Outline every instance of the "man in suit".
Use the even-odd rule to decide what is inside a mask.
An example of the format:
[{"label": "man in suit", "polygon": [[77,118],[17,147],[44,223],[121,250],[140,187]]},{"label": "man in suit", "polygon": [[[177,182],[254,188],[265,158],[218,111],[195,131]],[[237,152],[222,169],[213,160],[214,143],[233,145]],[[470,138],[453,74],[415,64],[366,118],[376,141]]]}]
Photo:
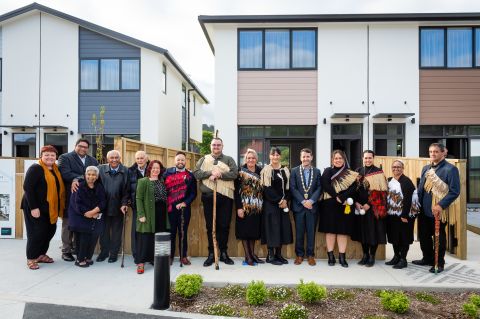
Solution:
[{"label": "man in suit", "polygon": [[70,198],[70,194],[78,189],[79,182],[83,180],[86,167],[91,166],[97,166],[99,161],[87,154],[90,144],[89,140],[81,138],[76,141],[74,151],[67,153],[61,155],[58,160],[58,166],[64,182],[66,193],[66,200],[64,214],[62,220],[62,230],[61,234],[62,242],[62,259],[69,262],[74,261],[74,257],[72,256],[73,248],[73,233],[68,228],[68,210]]},{"label": "man in suit", "polygon": [[105,228],[103,233],[100,238],[100,253],[95,261],[102,262],[108,257],[108,262],[112,263],[117,261],[122,241],[122,227],[130,199],[128,170],[125,166],[121,164],[121,158],[120,153],[116,150],[112,150],[107,153],[107,160],[108,164],[99,165],[100,177],[101,181],[104,187],[107,199],[107,206],[105,212]]},{"label": "man in suit", "polygon": [[296,232],[295,248],[296,258],[294,262],[295,265],[300,265],[303,261],[305,257],[304,237],[306,231],[307,237],[307,242],[306,255],[308,259],[308,264],[311,266],[317,265],[314,258],[315,239],[315,235],[317,219],[318,202],[321,192],[320,170],[312,166],[313,154],[311,149],[303,148],[300,153],[301,165],[292,169],[290,180],[290,189],[292,196],[292,209],[294,213]]}]

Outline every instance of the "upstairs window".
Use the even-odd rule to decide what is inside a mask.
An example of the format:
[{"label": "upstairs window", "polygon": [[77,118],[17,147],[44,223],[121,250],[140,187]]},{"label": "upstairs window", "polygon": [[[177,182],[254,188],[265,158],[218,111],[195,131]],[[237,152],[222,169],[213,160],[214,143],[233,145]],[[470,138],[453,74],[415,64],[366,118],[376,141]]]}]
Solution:
[{"label": "upstairs window", "polygon": [[165,64],[162,64],[162,81],[161,85],[162,91],[165,95],[167,91],[167,68]]},{"label": "upstairs window", "polygon": [[132,59],[130,60],[122,60],[122,81],[121,86],[123,90],[139,90],[139,86],[140,78],[139,80],[140,71],[139,60]]},{"label": "upstairs window", "polygon": [[119,60],[115,59],[103,59],[99,61],[101,62],[100,71],[100,75],[101,81],[100,90],[111,91],[119,90],[120,86],[119,80],[120,70],[119,72],[120,65]]},{"label": "upstairs window", "polygon": [[317,47],[316,40],[317,36],[316,29],[240,29],[238,33],[238,68],[241,70],[277,70],[300,69],[316,69],[316,61]]},{"label": "upstairs window", "polygon": [[139,59],[130,59],[82,59],[80,62],[80,89],[83,91],[137,91],[140,89],[140,63]]},{"label": "upstairs window", "polygon": [[81,60],[81,68],[80,72],[81,78],[81,85],[80,83],[81,90],[98,90],[98,76],[99,78],[98,69],[98,60]]}]

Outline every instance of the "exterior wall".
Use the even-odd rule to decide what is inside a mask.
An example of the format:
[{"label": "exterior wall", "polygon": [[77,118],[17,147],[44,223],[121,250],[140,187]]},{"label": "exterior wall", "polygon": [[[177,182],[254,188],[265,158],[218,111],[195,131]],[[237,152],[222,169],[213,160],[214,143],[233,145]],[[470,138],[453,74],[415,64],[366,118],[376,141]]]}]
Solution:
[{"label": "exterior wall", "polygon": [[[2,59],[2,69],[3,67],[3,50],[2,52],[3,44],[3,31],[1,25],[0,27],[0,59]],[[0,123],[2,123],[2,91],[0,91]],[[3,75],[3,69],[1,73],[0,72],[0,76],[1,78]],[[0,82],[2,79],[0,78]],[[1,149],[1,145],[0,147]]]},{"label": "exterior wall", "polygon": [[220,25],[215,28],[214,36],[215,58],[215,118],[214,116],[215,129],[219,129],[219,136],[224,140],[224,153],[236,159],[238,155],[237,102],[237,28],[225,25]]},{"label": "exterior wall", "polygon": [[[191,94],[190,101],[190,138],[198,142],[202,142],[202,125],[203,123],[202,114],[204,104],[202,102],[201,98],[195,95],[196,94]],[[193,96],[195,96],[196,103],[195,112],[194,111]]]},{"label": "exterior wall", "polygon": [[[371,116],[380,113],[415,113],[414,117],[419,118],[419,85],[417,80],[419,76],[418,59],[418,24],[403,24],[399,25],[391,24],[370,25],[370,59],[370,76],[370,110]],[[419,144],[419,120],[414,125],[409,118],[388,122],[384,119],[374,119],[370,121],[370,133],[373,131],[373,123],[405,123],[405,156],[410,157],[418,156]],[[373,132],[370,137],[369,147],[373,148]]]},{"label": "exterior wall", "polygon": [[[106,110],[105,115],[105,134],[140,134],[140,91],[98,91],[92,92],[84,91],[80,91],[79,96],[79,132],[85,134],[93,134],[93,129],[91,123],[91,119],[93,112],[98,114],[100,106],[105,106]],[[79,52],[80,58],[140,58],[140,49],[80,27],[79,35],[80,43]],[[140,84],[141,91],[143,81]]]},{"label": "exterior wall", "polygon": [[238,71],[238,78],[237,86],[238,98],[238,107],[237,111],[238,121],[238,125],[317,125],[317,71],[288,71]]},{"label": "exterior wall", "polygon": [[480,69],[463,69],[459,70],[449,69],[442,70],[420,70],[420,124],[425,125],[478,125],[480,122]]}]

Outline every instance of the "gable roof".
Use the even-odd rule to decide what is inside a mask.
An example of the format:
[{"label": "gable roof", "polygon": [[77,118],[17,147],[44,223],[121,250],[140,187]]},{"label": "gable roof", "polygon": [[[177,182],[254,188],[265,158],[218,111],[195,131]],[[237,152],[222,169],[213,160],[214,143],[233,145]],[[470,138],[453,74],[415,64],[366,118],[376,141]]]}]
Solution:
[{"label": "gable roof", "polygon": [[206,103],[210,103],[207,99],[194,83],[169,52],[168,50],[115,31],[81,19],[62,12],[37,3],[33,3],[9,12],[2,15],[0,15],[0,23],[23,14],[36,10],[46,13],[71,22],[90,30],[132,45],[148,49],[164,55],[177,70],[185,79],[189,84],[200,96]]},{"label": "gable roof", "polygon": [[374,14],[315,14],[293,15],[201,15],[197,17],[213,53],[215,53],[214,47],[207,30],[204,24],[217,23],[307,23],[315,22],[319,23],[334,22],[390,22],[427,21],[463,21],[476,20],[480,19],[480,12],[470,13],[408,13]]}]

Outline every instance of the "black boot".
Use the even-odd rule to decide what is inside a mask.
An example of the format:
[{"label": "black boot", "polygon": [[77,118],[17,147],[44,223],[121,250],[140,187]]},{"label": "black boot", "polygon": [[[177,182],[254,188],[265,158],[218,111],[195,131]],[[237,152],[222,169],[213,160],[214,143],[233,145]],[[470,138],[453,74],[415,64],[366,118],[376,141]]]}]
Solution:
[{"label": "black boot", "polygon": [[345,253],[339,253],[339,262],[342,267],[347,268],[348,266],[348,262],[347,264]]},{"label": "black boot", "polygon": [[203,265],[204,267],[208,267],[212,265],[214,261],[214,255],[213,253],[209,253],[207,258],[204,262]]},{"label": "black boot", "polygon": [[407,260],[402,258],[400,259],[399,259],[398,263],[393,266],[394,269],[401,269],[406,268],[408,264],[407,265]]},{"label": "black boot", "polygon": [[376,251],[378,246],[376,245],[372,246],[370,246],[370,251],[369,258],[365,266],[368,267],[372,267],[375,263],[375,259]]},{"label": "black boot", "polygon": [[281,248],[281,246],[276,248],[275,249],[275,255],[276,259],[280,261],[283,264],[288,264],[288,260],[283,257],[281,253],[282,246]]},{"label": "black boot", "polygon": [[333,251],[329,251],[328,253],[327,251],[328,259],[328,265],[330,266],[334,266],[336,262]]},{"label": "black boot", "polygon": [[400,260],[400,256],[398,255],[394,255],[394,256],[390,261],[386,262],[385,261],[385,265],[393,266],[397,264]]},{"label": "black boot", "polygon": [[363,254],[362,259],[356,264],[361,265],[365,265],[367,262],[369,258],[368,247],[368,245],[364,244],[362,244],[362,248]]},{"label": "black boot", "polygon": [[228,255],[226,251],[222,251],[220,255],[220,261],[221,261],[228,265],[233,265],[234,263],[234,262]]},{"label": "black boot", "polygon": [[282,265],[282,263],[278,260],[275,257],[274,253],[274,249],[272,248],[268,248],[268,252],[266,260],[266,262],[271,264],[274,265]]}]

